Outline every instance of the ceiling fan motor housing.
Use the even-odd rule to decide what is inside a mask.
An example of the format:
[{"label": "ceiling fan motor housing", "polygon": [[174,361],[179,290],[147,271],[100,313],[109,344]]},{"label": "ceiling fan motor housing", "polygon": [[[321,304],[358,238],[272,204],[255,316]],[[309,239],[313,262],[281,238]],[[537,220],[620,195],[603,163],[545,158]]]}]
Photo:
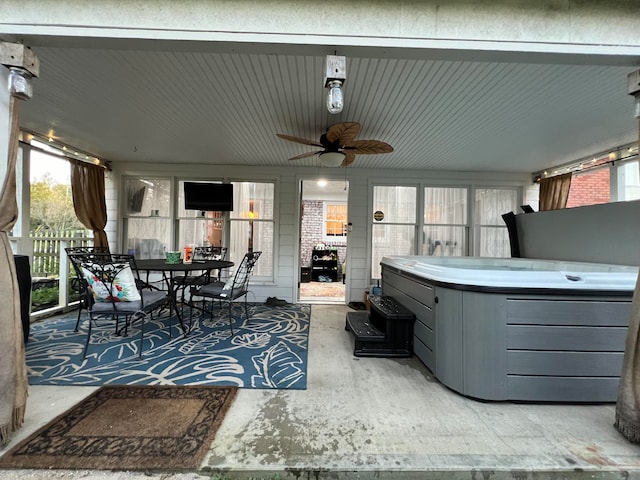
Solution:
[{"label": "ceiling fan motor housing", "polygon": [[341,146],[339,140],[338,138],[335,142],[330,142],[327,138],[326,134],[322,134],[320,138],[320,142],[324,148],[328,151],[330,151],[337,152]]}]

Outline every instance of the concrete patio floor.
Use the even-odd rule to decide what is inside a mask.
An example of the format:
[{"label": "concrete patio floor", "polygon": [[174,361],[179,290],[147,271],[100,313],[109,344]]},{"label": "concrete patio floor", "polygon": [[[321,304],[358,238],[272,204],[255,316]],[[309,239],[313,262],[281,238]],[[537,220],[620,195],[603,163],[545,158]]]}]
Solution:
[{"label": "concrete patio floor", "polygon": [[[68,479],[91,478],[101,479],[148,478],[184,480],[207,478],[221,472],[231,478],[360,479],[536,479],[611,478],[640,479],[640,446],[629,443],[613,428],[615,405],[520,404],[507,402],[481,402],[463,397],[442,386],[416,358],[404,359],[358,358],[353,356],[350,335],[343,329],[347,307],[339,305],[313,305],[309,347],[308,386],[306,391],[241,389],[225,419],[200,470],[181,474],[84,471],[0,470],[0,479]],[[14,436],[8,448],[93,391],[94,387],[67,387],[31,386],[25,424]]]}]

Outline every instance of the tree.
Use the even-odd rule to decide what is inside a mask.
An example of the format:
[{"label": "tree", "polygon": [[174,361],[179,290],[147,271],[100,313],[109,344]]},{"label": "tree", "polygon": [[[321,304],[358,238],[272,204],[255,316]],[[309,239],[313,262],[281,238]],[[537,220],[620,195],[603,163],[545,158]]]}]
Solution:
[{"label": "tree", "polygon": [[52,230],[60,231],[72,229],[79,229],[83,230],[86,228],[77,220],[74,210],[72,200],[71,186],[59,183],[53,180],[50,174],[46,173],[41,179],[31,183],[30,191],[31,199],[30,224],[31,231]]}]

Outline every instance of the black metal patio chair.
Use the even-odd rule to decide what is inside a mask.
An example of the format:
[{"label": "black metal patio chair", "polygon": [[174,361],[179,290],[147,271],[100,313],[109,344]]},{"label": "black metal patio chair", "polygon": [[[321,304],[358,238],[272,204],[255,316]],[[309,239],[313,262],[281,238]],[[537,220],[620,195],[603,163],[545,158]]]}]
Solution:
[{"label": "black metal patio chair", "polygon": [[[181,303],[185,304],[185,292],[188,287],[201,286],[211,283],[211,270],[204,270],[200,274],[182,275],[174,276],[173,281],[176,286],[176,291],[181,289]],[[200,246],[194,247],[193,262],[196,263],[205,260],[225,260],[228,249],[227,247]],[[218,269],[217,276],[217,281],[220,281],[221,272]]]},{"label": "black metal patio chair", "polygon": [[189,330],[192,325],[193,311],[195,307],[194,303],[194,298],[200,297],[202,300],[202,313],[207,311],[206,304],[209,303],[211,316],[213,317],[213,305],[214,301],[218,300],[221,310],[223,303],[227,302],[229,309],[229,321],[232,337],[233,335],[233,326],[232,305],[235,300],[244,297],[244,303],[245,315],[248,320],[249,316],[247,302],[247,296],[250,277],[254,267],[262,252],[257,251],[246,253],[233,275],[232,274],[226,282],[221,281],[217,281],[201,286],[194,286],[190,288],[190,298],[189,303],[190,309]]},{"label": "black metal patio chair", "polygon": [[[136,320],[140,320],[139,358],[142,357],[144,334],[144,322],[148,314],[169,302],[169,296],[166,291],[156,290],[140,289],[133,256],[121,254],[93,254],[82,256],[79,260],[79,265],[87,290],[86,295],[90,295],[92,299],[88,308],[89,318],[87,337],[83,357],[86,356],[91,337],[92,327],[96,318],[106,318],[115,321],[115,331],[117,335],[127,336],[129,326]],[[120,326],[120,320],[124,316],[124,325]],[[170,322],[169,326],[170,332],[172,327]]]},{"label": "black metal patio chair", "polygon": [[101,254],[106,254],[110,253],[109,247],[83,246],[76,246],[74,247],[66,247],[65,251],[72,265],[76,278],[73,286],[79,297],[79,304],[77,320],[75,326],[74,331],[77,332],[79,327],[82,311],[88,309],[92,300],[91,296],[87,294],[87,290],[85,280],[79,267],[79,261],[84,256],[96,253]]}]

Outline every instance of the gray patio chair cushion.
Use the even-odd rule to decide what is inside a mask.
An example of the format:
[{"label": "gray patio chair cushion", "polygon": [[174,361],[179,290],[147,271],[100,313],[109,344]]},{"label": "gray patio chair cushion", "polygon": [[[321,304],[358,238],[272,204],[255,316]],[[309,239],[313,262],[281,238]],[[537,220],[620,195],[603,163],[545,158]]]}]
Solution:
[{"label": "gray patio chair cushion", "polygon": [[156,290],[140,290],[141,300],[128,302],[117,302],[113,303],[109,302],[97,302],[93,305],[92,310],[94,314],[107,313],[113,313],[115,308],[115,312],[127,315],[141,311],[143,306],[145,311],[150,311],[160,306],[164,303],[168,301],[167,292]]}]

